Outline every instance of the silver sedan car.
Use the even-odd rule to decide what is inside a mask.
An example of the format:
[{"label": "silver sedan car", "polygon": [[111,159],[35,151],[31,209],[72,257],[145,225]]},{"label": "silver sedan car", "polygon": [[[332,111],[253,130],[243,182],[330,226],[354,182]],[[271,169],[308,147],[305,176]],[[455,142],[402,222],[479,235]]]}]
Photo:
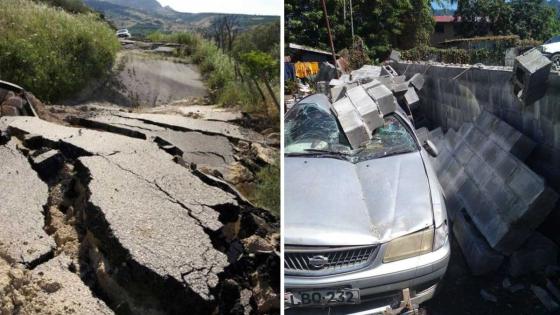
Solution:
[{"label": "silver sedan car", "polygon": [[284,273],[286,314],[414,314],[419,304],[431,298],[446,271],[450,255],[447,215],[441,188],[429,158],[438,154],[430,141],[420,142],[407,116],[401,110],[384,116],[385,124],[373,132],[373,139],[356,149],[352,149],[326,97],[318,94],[302,100],[287,112],[285,118],[285,221],[284,226],[285,254]]}]

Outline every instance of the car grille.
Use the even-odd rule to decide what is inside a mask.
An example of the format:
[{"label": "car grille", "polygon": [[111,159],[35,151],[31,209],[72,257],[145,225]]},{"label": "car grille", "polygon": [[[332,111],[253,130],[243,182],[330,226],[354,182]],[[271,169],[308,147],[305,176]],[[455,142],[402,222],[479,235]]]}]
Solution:
[{"label": "car grille", "polygon": [[[294,247],[286,246],[285,259],[284,265],[286,273],[295,274],[316,275],[320,275],[340,273],[352,271],[366,267],[375,257],[379,246],[375,245],[373,246],[335,247]],[[317,265],[317,261],[322,262]]]}]

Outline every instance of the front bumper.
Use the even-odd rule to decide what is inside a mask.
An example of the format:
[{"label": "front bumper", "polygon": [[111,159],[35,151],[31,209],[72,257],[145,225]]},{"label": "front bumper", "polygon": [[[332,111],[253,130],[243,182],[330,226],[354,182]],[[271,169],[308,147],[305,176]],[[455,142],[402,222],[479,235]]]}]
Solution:
[{"label": "front bumper", "polygon": [[[330,307],[330,314],[351,314],[371,311],[378,307],[397,304],[402,301],[402,290],[410,288],[411,298],[416,305],[428,300],[432,297],[438,282],[444,277],[450,257],[450,244],[449,240],[442,248],[428,254],[389,263],[382,263],[383,250],[374,261],[372,268],[350,273],[321,277],[285,276],[285,287],[287,292],[341,287],[359,289],[362,303],[358,305]],[[313,314],[314,312],[325,313],[325,308],[292,308],[286,310],[286,314]],[[334,309],[342,312],[333,313]]]}]

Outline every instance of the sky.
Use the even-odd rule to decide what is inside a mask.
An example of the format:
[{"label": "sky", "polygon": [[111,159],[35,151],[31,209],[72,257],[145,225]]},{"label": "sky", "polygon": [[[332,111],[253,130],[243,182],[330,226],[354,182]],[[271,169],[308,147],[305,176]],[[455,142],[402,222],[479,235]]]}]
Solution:
[{"label": "sky", "polygon": [[199,13],[203,12],[222,13],[237,13],[263,15],[281,15],[283,12],[283,0],[245,0],[241,1],[223,0],[157,0],[164,6],[168,5],[175,10],[181,12],[186,12]]},{"label": "sky", "polygon": [[457,6],[457,3],[452,4],[452,5],[448,3],[449,2],[444,3],[444,6],[440,6],[436,1],[432,1],[432,7],[435,9],[441,9],[445,8],[451,10],[456,10]]}]

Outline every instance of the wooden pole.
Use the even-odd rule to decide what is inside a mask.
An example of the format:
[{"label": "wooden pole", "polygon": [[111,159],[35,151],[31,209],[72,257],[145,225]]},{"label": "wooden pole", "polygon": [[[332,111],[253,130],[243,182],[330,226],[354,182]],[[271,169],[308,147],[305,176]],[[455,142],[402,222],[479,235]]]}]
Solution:
[{"label": "wooden pole", "polygon": [[323,13],[324,13],[327,29],[328,33],[328,37],[332,53],[335,69],[336,74],[336,78],[338,78],[338,71],[336,55],[333,42],[332,37],[328,15],[325,0],[322,0]]}]

